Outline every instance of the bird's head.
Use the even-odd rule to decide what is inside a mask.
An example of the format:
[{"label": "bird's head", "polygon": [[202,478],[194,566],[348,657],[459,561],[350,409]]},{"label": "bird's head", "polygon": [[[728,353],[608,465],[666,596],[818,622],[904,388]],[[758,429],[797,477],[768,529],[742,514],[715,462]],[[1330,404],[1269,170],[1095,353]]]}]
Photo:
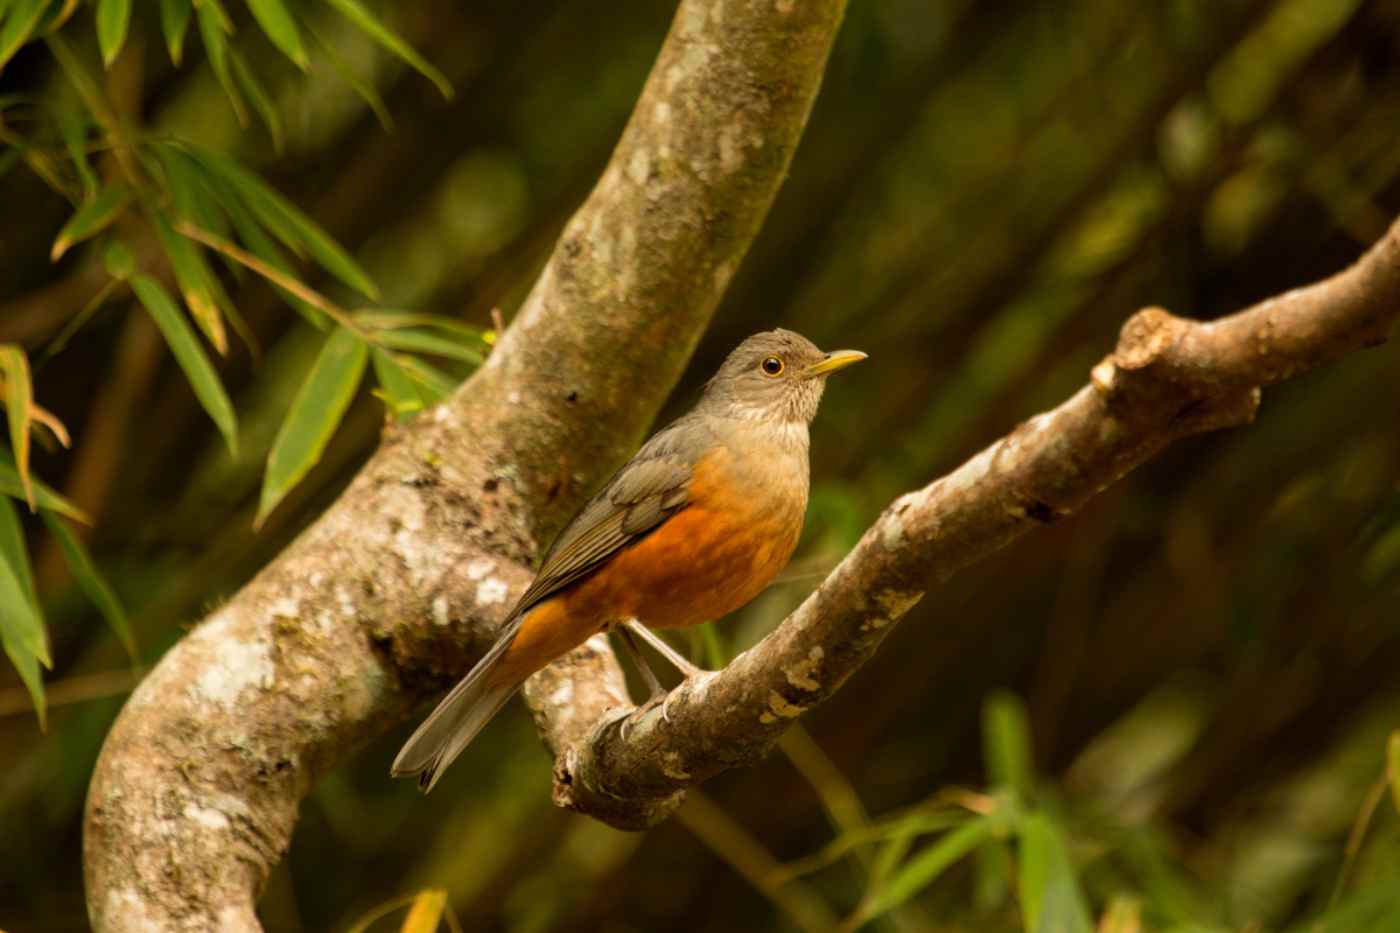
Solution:
[{"label": "bird's head", "polygon": [[731,352],[716,374],[706,385],[701,406],[715,414],[745,420],[808,424],[815,416],[827,378],[831,373],[866,358],[866,353],[852,350],[823,352],[806,338],[790,330],[778,329],[751,335]]}]

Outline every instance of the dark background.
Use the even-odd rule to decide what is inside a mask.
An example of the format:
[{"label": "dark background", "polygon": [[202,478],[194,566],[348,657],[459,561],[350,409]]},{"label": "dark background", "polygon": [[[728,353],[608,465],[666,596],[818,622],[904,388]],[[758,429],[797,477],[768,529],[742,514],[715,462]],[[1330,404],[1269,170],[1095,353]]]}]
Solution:
[{"label": "dark background", "polygon": [[[846,689],[803,724],[830,762],[805,745],[709,783],[700,804],[647,835],[623,835],[549,805],[549,763],[520,705],[511,705],[427,800],[385,775],[402,730],[367,748],[316,788],[261,908],[270,930],[341,930],[383,901],[441,886],[467,929],[526,931],[783,929],[793,921],[756,890],[755,845],[781,861],[812,854],[836,833],[823,806],[855,796],[876,817],[956,786],[985,788],[980,710],[999,687],[1025,700],[1045,799],[1055,801],[1095,916],[1116,897],[1139,897],[1146,929],[1182,928],[1181,915],[1217,929],[1275,929],[1310,923],[1329,902],[1390,897],[1377,918],[1400,912],[1400,835],[1387,798],[1340,887],[1347,834],[1384,767],[1386,739],[1400,719],[1400,360],[1387,346],[1268,391],[1256,425],[1179,444],[1083,509],[932,591]],[[803,545],[782,582],[716,631],[726,653],[750,645],[804,596],[892,497],[933,478],[1081,386],[1132,310],[1154,303],[1197,318],[1222,314],[1343,268],[1400,212],[1400,3],[1393,0],[1065,0],[859,0],[849,9],[815,113],[780,198],[663,418],[682,410],[725,353],[748,332],[781,325],[872,358],[832,383],[813,434],[813,501]],[[280,155],[257,124],[240,129],[191,36],[183,69],[172,69],[144,3],[107,85],[146,130],[192,136],[251,163],[345,243],[384,285],[386,305],[436,310],[488,328],[493,306],[510,318],[563,224],[603,167],[669,24],[669,2],[430,1],[384,11],[457,88],[453,101],[349,32],[342,37],[353,61],[374,75],[396,127],[389,133],[332,71],[295,72],[233,3],[239,45],[273,91],[289,136]],[[310,330],[257,280],[227,283],[262,347],[257,357],[239,343],[220,367],[244,424],[239,457],[230,457],[146,318],[123,300],[106,305],[36,376],[37,398],[74,430],[74,450],[38,454],[37,473],[95,514],[90,545],[130,609],[147,664],[322,511],[371,450],[384,406],[365,389],[319,466],[258,534],[250,529],[265,452],[317,345]],[[83,927],[80,816],[91,764],[130,683],[120,647],[79,594],[38,523],[29,537],[54,642],[49,732],[41,735],[13,670],[0,667],[0,926],[12,932]],[[70,208],[20,165],[0,178],[0,337],[39,351],[83,304],[81,256],[51,266],[46,252]],[[979,931],[1020,929],[1006,846],[951,869],[882,928]],[[804,892],[844,915],[864,890],[859,860],[845,860],[805,879]],[[60,96],[51,57],[28,46],[0,77],[0,88]],[[82,10],[67,30],[91,54],[91,14]]]}]

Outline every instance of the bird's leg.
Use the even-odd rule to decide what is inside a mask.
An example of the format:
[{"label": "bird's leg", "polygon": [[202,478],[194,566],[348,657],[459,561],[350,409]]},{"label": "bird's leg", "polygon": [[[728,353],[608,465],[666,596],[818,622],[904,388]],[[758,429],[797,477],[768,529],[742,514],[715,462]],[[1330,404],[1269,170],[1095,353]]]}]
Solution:
[{"label": "bird's leg", "polygon": [[632,623],[626,623],[615,629],[630,659],[646,683],[650,692],[649,701],[656,699],[667,692],[650,666],[636,641],[631,627]]},{"label": "bird's leg", "polygon": [[625,633],[629,631],[644,641],[654,649],[664,658],[687,680],[699,675],[710,672],[695,665],[672,648],[669,644],[638,621],[634,619],[625,622],[621,630]]}]

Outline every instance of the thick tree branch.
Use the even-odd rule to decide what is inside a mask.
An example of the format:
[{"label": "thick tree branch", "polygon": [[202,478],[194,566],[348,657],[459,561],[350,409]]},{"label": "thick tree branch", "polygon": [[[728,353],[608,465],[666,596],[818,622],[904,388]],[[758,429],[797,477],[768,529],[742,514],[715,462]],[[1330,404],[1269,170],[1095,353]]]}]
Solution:
[{"label": "thick tree branch", "polygon": [[[761,643],[738,657],[722,671],[695,679],[673,692],[666,706],[614,710],[594,722],[544,713],[556,751],[556,801],[624,828],[643,827],[667,814],[687,787],[762,757],[794,719],[828,697],[870,656],[890,629],[932,586],[1038,526],[1071,512],[1177,438],[1252,421],[1263,387],[1384,340],[1400,310],[1400,225],[1399,221],[1354,266],[1331,278],[1208,324],[1182,319],[1154,307],[1138,312],[1123,327],[1116,350],[1093,370],[1091,383],[1057,408],[1027,421],[947,476],[894,502],[814,594]],[[537,703],[554,692],[567,696],[572,673],[558,664],[533,685]]]},{"label": "thick tree branch", "polygon": [[[97,930],[256,930],[255,898],[291,838],[299,800],[317,778],[462,673],[490,640],[536,552],[590,488],[631,452],[678,375],[777,192],[809,112],[843,8],[842,0],[763,4],[740,0],[684,0],[635,112],[599,185],[570,223],[538,282],[491,360],[448,402],[391,435],[335,505],[250,583],[166,655],[130,699],[105,743],[89,793],[84,842],[89,913]],[[600,677],[578,687],[577,709],[616,693],[619,680]]]}]

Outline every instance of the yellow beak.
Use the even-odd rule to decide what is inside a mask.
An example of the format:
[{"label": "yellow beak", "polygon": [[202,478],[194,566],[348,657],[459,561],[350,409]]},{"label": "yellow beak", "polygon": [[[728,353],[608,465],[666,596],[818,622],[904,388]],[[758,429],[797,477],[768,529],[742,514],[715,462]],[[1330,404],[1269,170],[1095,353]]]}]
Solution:
[{"label": "yellow beak", "polygon": [[828,353],[823,360],[808,367],[803,372],[804,377],[812,377],[826,375],[868,358],[867,353],[855,350],[839,350]]}]

